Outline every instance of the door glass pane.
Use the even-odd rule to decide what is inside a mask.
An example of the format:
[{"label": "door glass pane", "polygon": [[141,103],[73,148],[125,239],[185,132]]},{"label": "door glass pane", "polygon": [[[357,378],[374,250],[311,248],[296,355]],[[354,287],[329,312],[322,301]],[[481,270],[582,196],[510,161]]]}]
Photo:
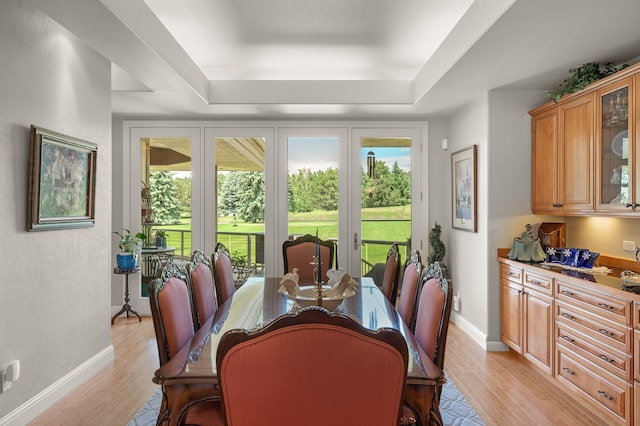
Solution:
[{"label": "door glass pane", "polygon": [[628,86],[602,96],[601,100],[602,120],[602,131],[601,138],[602,142],[601,163],[602,176],[601,187],[601,204],[618,204],[625,205],[630,202],[629,185],[629,167],[630,167],[628,123]]},{"label": "door glass pane", "polygon": [[338,227],[338,137],[289,137],[287,141],[288,176],[288,238],[292,239],[305,234],[317,235],[321,240],[334,240],[337,244]]},{"label": "door glass pane", "polygon": [[163,261],[173,259],[184,261],[188,260],[191,253],[191,138],[143,138],[141,142],[141,216],[142,232],[147,236],[142,251],[141,277],[141,297],[148,297],[148,285]]},{"label": "door glass pane", "polygon": [[380,286],[387,253],[392,243],[398,243],[403,262],[411,245],[410,239],[411,235],[411,138],[372,138],[364,137],[360,139],[361,183],[361,228],[362,244],[361,255],[362,275],[372,277]]},{"label": "door glass pane", "polygon": [[257,137],[215,137],[215,166],[217,187],[214,195],[217,202],[216,226],[217,232],[216,241],[225,245],[232,257],[236,286],[242,285],[250,275],[264,275],[264,258],[265,160],[265,138]]}]

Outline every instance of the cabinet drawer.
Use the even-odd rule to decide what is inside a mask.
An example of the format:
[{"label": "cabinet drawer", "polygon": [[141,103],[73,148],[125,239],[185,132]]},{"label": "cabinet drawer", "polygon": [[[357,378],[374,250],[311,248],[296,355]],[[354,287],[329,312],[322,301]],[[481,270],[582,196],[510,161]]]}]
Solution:
[{"label": "cabinet drawer", "polygon": [[588,311],[577,308],[570,304],[557,300],[556,303],[556,318],[557,322],[562,323],[591,337],[596,340],[628,354],[632,354],[632,329],[598,316],[594,315]]},{"label": "cabinet drawer", "polygon": [[556,299],[561,300],[607,318],[624,325],[628,326],[632,326],[632,310],[631,301],[617,298],[586,289],[556,279],[557,286],[556,293]]},{"label": "cabinet drawer", "polygon": [[614,349],[595,340],[588,336],[577,331],[571,327],[560,322],[556,322],[556,341],[606,370],[629,382],[633,381],[633,360],[631,355]]},{"label": "cabinet drawer", "polygon": [[522,277],[523,269],[502,263],[500,265],[500,276],[501,280],[506,279],[510,281],[515,283],[522,284]]},{"label": "cabinet drawer", "polygon": [[633,385],[603,370],[559,344],[556,351],[557,380],[591,401],[604,412],[624,424],[631,424],[632,416]]},{"label": "cabinet drawer", "polygon": [[544,276],[524,269],[524,285],[548,295],[552,295],[552,284],[553,278]]}]

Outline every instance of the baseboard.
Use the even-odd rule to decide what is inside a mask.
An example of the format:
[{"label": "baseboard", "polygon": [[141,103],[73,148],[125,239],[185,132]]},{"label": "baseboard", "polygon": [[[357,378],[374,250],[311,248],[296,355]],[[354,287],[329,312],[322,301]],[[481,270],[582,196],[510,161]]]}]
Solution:
[{"label": "baseboard", "polygon": [[470,337],[475,342],[486,351],[491,352],[496,352],[507,351],[508,347],[504,343],[500,342],[487,341],[487,336],[479,330],[471,323],[462,316],[456,312],[452,311],[450,319],[453,323]]},{"label": "baseboard", "polygon": [[110,345],[103,350],[57,381],[11,412],[6,416],[0,419],[0,426],[13,426],[26,425],[61,399],[78,386],[98,373],[104,367],[114,361],[115,354],[113,345]]}]

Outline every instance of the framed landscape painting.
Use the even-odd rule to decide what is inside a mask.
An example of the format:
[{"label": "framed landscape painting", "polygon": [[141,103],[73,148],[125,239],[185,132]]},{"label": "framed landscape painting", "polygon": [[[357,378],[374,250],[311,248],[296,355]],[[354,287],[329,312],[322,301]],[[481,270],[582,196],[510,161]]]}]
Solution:
[{"label": "framed landscape painting", "polygon": [[97,145],[38,127],[31,126],[27,226],[28,231],[36,231],[94,226],[95,221],[95,185]]},{"label": "framed landscape painting", "polygon": [[452,165],[452,227],[458,229],[473,232],[477,232],[477,144],[456,152],[451,155]]}]

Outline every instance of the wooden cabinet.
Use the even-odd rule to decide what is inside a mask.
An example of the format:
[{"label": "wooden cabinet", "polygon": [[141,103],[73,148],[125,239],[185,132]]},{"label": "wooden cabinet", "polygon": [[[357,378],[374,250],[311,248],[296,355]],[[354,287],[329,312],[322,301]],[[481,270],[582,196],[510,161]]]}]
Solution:
[{"label": "wooden cabinet", "polygon": [[635,103],[629,96],[634,90],[634,77],[629,77],[603,87],[596,92],[597,105],[596,114],[597,119],[596,140],[596,210],[600,212],[608,212],[628,214],[636,211],[640,212],[640,202],[635,193],[637,171],[632,162],[635,151],[634,140],[631,127],[633,120],[629,119],[629,113],[633,114],[633,107]]},{"label": "wooden cabinet", "polygon": [[499,257],[500,272],[502,341],[529,361],[554,377],[557,385],[593,405],[611,420],[611,424],[640,426],[640,303],[635,296],[597,284],[544,268]]},{"label": "wooden cabinet", "polygon": [[582,97],[561,105],[532,115],[532,212],[542,214],[564,214],[568,212],[584,213],[593,212],[594,208],[593,173],[594,132],[593,117],[593,95]]},{"label": "wooden cabinet", "polygon": [[541,274],[504,264],[500,264],[500,273],[502,336],[502,341],[515,351],[524,356],[549,374],[553,373],[553,321],[554,315],[551,279]]},{"label": "wooden cabinet", "polygon": [[571,391],[587,399],[619,424],[633,424],[633,332],[631,327],[633,323],[632,302],[583,287],[556,277],[556,379]]},{"label": "wooden cabinet", "polygon": [[550,102],[530,111],[532,122],[532,213],[568,216],[640,216],[640,126],[635,126],[640,116],[640,90],[636,90],[636,85],[640,84],[640,62],[590,85],[580,92],[565,96],[557,103]]},{"label": "wooden cabinet", "polygon": [[523,319],[524,335],[522,352],[525,357],[537,365],[549,374],[553,374],[553,339],[554,317],[552,290],[552,278],[539,274],[524,269],[524,278],[523,305],[524,306]]},{"label": "wooden cabinet", "polygon": [[522,354],[522,338],[523,334],[522,327],[522,314],[523,310],[522,299],[523,286],[522,281],[522,268],[518,268],[502,263],[500,265],[500,309],[502,325],[502,334],[501,338],[503,342],[517,352]]}]

